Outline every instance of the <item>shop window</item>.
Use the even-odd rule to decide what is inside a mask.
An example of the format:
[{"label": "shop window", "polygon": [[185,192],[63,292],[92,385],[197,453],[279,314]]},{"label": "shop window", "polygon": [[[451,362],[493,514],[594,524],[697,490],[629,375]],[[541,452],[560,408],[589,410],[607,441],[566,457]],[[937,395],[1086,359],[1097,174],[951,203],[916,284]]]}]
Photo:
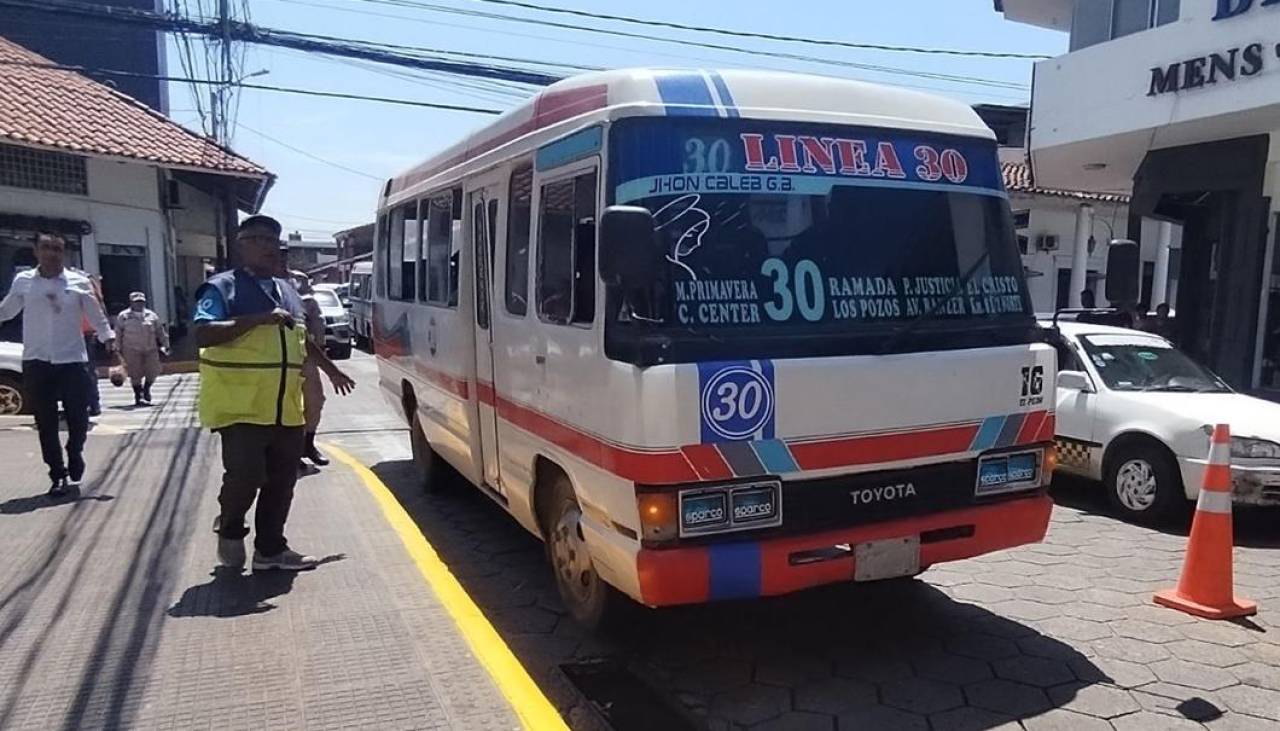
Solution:
[{"label": "shop window", "polygon": [[541,190],[539,223],[538,310],[543,319],[556,323],[588,324],[594,321],[595,287],[596,173],[592,171],[577,177],[544,185]]},{"label": "shop window", "polygon": [[83,196],[88,195],[86,162],[84,157],[58,152],[39,150],[11,145],[0,144],[0,186],[12,187]]},{"label": "shop window", "polygon": [[1070,44],[1070,50],[1074,51],[1177,21],[1180,16],[1181,0],[1076,0],[1073,15]]},{"label": "shop window", "polygon": [[1111,38],[1118,38],[1148,29],[1151,23],[1151,12],[1152,0],[1114,0],[1112,31]]},{"label": "shop window", "polygon": [[514,170],[510,181],[509,220],[505,261],[505,306],[508,313],[523,317],[527,312],[529,251],[531,228],[531,202],[533,169],[527,165]]}]

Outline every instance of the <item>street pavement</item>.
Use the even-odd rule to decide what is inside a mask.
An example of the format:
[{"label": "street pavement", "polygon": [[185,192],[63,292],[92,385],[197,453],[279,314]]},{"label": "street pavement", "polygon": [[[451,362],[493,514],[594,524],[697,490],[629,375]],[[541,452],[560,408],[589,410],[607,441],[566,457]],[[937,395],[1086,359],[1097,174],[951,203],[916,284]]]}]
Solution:
[{"label": "street pavement", "polygon": [[325,559],[317,570],[302,574],[215,571],[215,536],[211,531],[221,470],[217,439],[197,427],[194,412],[196,376],[164,376],[156,386],[157,407],[133,409],[131,391],[104,386],[104,412],[91,433],[86,454],[90,470],[79,498],[51,502],[30,418],[0,416],[0,710],[0,729],[429,729],[519,729],[515,713],[476,659],[356,473],[336,463],[299,481],[288,531],[293,547]]},{"label": "street pavement", "polygon": [[[1236,583],[1240,592],[1262,604],[1259,616],[1239,623],[1214,623],[1153,606],[1150,594],[1177,581],[1186,534],[1135,527],[1111,518],[1093,485],[1063,483],[1047,542],[930,570],[915,580],[829,587],[788,597],[634,613],[614,632],[593,636],[572,623],[560,603],[540,545],[488,498],[463,486],[427,494],[418,489],[405,427],[379,396],[374,359],[358,353],[343,365],[360,383],[354,396],[329,400],[319,440],[354,455],[383,481],[520,662],[574,729],[936,729],[1280,729],[1280,513],[1259,512],[1237,515]],[[356,477],[338,463],[300,482],[289,537],[298,548],[333,558],[317,571],[297,577],[212,578],[217,443],[193,427],[194,376],[174,376],[161,383],[166,406],[148,411],[117,407],[122,391],[106,390],[109,406],[90,439],[95,474],[78,502],[48,506],[33,433],[18,422],[0,420],[0,452],[7,478],[0,481],[0,670],[0,728],[512,728],[518,723]]]},{"label": "street pavement", "polygon": [[[634,613],[623,629],[601,637],[585,633],[566,616],[544,562],[542,546],[485,496],[464,487],[426,495],[418,489],[405,432],[370,428],[391,410],[384,403],[344,402],[327,416],[322,439],[342,445],[370,466],[395,493],[418,526],[530,672],[574,727],[592,727],[602,714],[619,730],[657,727],[633,716],[641,702],[661,703],[683,719],[686,728],[786,730],[947,729],[1119,729],[1280,729],[1280,511],[1237,514],[1236,584],[1240,593],[1260,602],[1260,615],[1239,623],[1199,620],[1152,604],[1151,594],[1177,583],[1186,532],[1163,532],[1122,523],[1110,515],[1096,485],[1071,481],[1055,487],[1056,506],[1048,539],[1042,544],[931,569],[912,581],[836,586],[774,599]],[[357,355],[349,367],[363,383],[377,383],[373,360]],[[630,702],[618,687],[630,684],[651,691],[639,702]],[[596,715],[586,712],[592,698],[606,708]],[[585,677],[576,687],[566,678]]]}]

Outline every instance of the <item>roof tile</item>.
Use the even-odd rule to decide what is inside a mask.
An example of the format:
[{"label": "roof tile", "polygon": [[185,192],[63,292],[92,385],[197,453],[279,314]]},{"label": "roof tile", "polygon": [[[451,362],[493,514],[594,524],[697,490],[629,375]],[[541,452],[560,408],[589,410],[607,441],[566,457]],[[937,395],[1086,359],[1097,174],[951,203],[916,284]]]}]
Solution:
[{"label": "roof tile", "polygon": [[1037,187],[1034,182],[1031,167],[1025,163],[1011,162],[1006,162],[1001,164],[1004,183],[1006,191],[1048,196],[1069,198],[1085,201],[1127,204],[1130,200],[1129,196],[1117,194],[1054,189]]},{"label": "roof tile", "polygon": [[25,143],[78,152],[135,159],[163,165],[196,169],[239,177],[274,178],[265,168],[166,118],[140,102],[74,71],[56,69],[51,61],[0,36],[0,141]]}]

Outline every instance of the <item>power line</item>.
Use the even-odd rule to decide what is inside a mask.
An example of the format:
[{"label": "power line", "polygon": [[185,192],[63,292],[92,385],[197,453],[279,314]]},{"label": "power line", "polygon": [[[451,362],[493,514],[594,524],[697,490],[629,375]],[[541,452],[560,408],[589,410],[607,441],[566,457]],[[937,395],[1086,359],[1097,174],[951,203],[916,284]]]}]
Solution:
[{"label": "power line", "polygon": [[703,26],[690,25],[667,21],[640,18],[545,6],[516,0],[473,0],[473,1],[559,14],[640,25],[727,36],[851,49],[998,59],[1041,60],[1052,58],[1047,55],[940,48],[931,48],[848,42],[835,40],[809,38]]},{"label": "power line", "polygon": [[525,24],[658,42],[745,54],[757,57],[761,56],[861,70],[891,75],[906,76],[980,86],[1024,91],[1028,89],[1028,85],[979,77],[925,71],[848,61],[702,41],[687,40],[545,20],[463,9],[410,0],[358,0],[361,2],[500,21]]},{"label": "power line", "polygon": [[[233,85],[241,88],[320,97],[367,101],[453,111],[493,115],[503,114],[502,110],[486,108],[428,102],[407,99],[324,91],[238,82]],[[31,62],[0,60],[0,66],[21,66],[82,73],[86,75],[100,75],[145,78],[163,81],[207,85],[221,85],[221,81],[103,69],[93,69],[77,66]]]},{"label": "power line", "polygon": [[310,159],[337,169],[372,180],[382,182],[383,178],[325,159],[303,149],[296,147],[246,125],[241,122],[237,122],[237,126],[246,130],[251,133]]}]

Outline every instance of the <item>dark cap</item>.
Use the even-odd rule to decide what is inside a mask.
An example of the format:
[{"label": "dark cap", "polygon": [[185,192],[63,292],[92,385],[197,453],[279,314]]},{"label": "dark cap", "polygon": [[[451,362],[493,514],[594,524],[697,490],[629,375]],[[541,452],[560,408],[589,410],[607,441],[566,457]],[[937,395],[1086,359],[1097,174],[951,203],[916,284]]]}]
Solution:
[{"label": "dark cap", "polygon": [[260,231],[278,238],[282,232],[282,225],[275,219],[271,217],[263,215],[254,215],[243,220],[239,225],[237,234],[242,235],[250,231]]}]

